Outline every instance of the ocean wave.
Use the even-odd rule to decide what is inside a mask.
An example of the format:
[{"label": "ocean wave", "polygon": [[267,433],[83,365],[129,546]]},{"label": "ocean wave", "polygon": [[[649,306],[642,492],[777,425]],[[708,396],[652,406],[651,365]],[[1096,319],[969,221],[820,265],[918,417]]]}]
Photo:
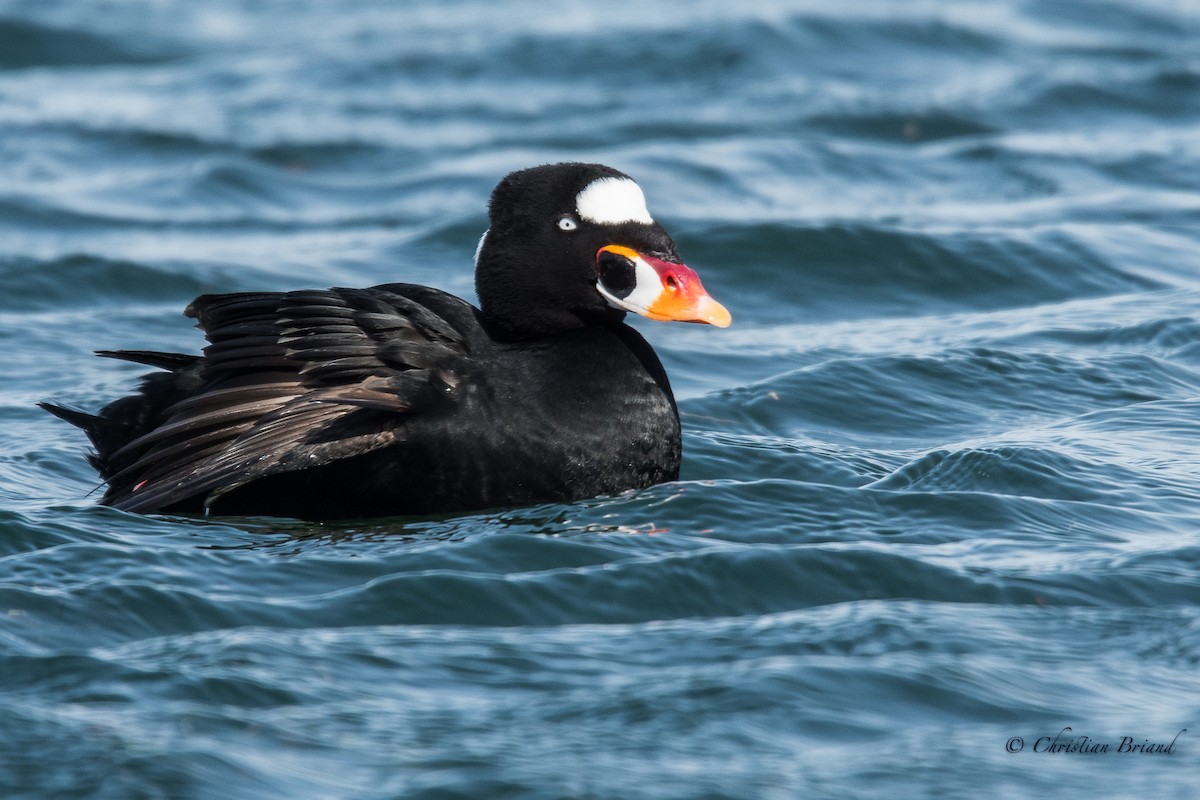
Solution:
[{"label": "ocean wave", "polygon": [[1112,262],[1087,242],[1057,229],[1031,233],[932,235],[899,229],[835,225],[760,225],[716,226],[703,234],[703,256],[721,274],[736,274],[742,282],[734,299],[767,311],[767,321],[783,320],[770,312],[786,313],[788,318],[837,317],[852,314],[899,315],[919,308],[923,314],[941,309],[990,309],[1047,303],[1069,298],[1159,289],[1162,285]]},{"label": "ocean wave", "polygon": [[153,265],[82,254],[77,254],[45,261],[29,258],[0,258],[0,279],[7,288],[0,302],[0,311],[23,312],[38,310],[54,310],[81,306],[91,309],[101,306],[140,302],[187,301],[205,291],[208,284],[191,265]]},{"label": "ocean wave", "polygon": [[[1169,739],[1189,723],[1200,655],[1200,322],[1196,9],[1172,0],[813,5],[810,1],[668,4],[458,0],[343,4],[144,0],[96,5],[13,0],[0,18],[0,507],[0,795],[20,797],[262,796],[939,797],[1002,793],[1191,796],[1200,762],[1190,739],[1170,758],[1044,758],[1029,749],[1068,726],[1094,738]],[[320,524],[281,519],[129,515],[99,505],[85,437],[33,405],[49,398],[91,410],[131,391],[144,367],[93,357],[97,346],[198,351],[204,340],[178,312],[199,293],[416,281],[472,298],[471,260],[492,186],[510,169],[559,160],[602,161],[634,175],[685,258],[735,318],[729,330],[633,321],[662,358],[680,403],[684,445],[682,480],[618,496],[477,513]]]},{"label": "ocean wave", "polygon": [[31,22],[22,19],[0,17],[0,70],[12,70],[42,67],[86,67],[158,63],[169,58],[164,49],[148,45],[145,40],[133,41],[100,35],[83,28],[62,28]]}]

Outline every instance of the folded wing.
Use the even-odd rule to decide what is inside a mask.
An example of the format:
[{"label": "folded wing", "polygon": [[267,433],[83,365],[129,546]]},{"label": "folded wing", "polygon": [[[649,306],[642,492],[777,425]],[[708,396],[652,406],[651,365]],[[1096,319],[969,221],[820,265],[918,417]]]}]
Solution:
[{"label": "folded wing", "polygon": [[109,477],[109,505],[134,512],[156,511],[202,494],[207,505],[224,493],[263,476],[316,467],[394,443],[406,417],[455,400],[455,391],[470,355],[464,338],[444,319],[424,305],[397,292],[378,288],[365,290],[338,289],[279,293],[249,293],[201,296],[185,312],[196,318],[209,339],[199,371],[199,389],[163,411],[161,423],[107,456],[123,466]]}]

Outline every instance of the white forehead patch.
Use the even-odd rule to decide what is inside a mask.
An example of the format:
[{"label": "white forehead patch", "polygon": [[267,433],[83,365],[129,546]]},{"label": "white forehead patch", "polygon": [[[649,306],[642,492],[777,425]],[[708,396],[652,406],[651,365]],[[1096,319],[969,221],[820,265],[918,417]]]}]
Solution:
[{"label": "white forehead patch", "polygon": [[598,224],[618,224],[628,222],[638,222],[652,225],[654,221],[647,208],[644,195],[637,183],[628,178],[610,176],[597,179],[584,188],[576,197],[576,209],[581,218]]}]

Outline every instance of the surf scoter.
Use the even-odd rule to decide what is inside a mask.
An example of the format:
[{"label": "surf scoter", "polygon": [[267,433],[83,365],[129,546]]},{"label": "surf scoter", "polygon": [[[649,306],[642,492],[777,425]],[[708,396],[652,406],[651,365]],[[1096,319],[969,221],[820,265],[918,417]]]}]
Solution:
[{"label": "surf scoter", "polygon": [[201,295],[186,308],[210,341],[201,356],[147,351],[97,351],[102,355],[165,369],[143,377],[139,393],[112,402],[94,415],[44,402],[41,407],[83,429],[96,449],[90,460],[108,486],[101,503],[132,512],[266,515],[324,519],[450,512],[586,498],[675,480],[680,470],[681,439],[677,408],[664,370],[649,344],[622,320],[629,310],[652,319],[730,325],[730,314],[704,291],[696,274],[681,262],[672,238],[648,213],[642,190],[629,176],[601,164],[564,163],[517,171],[503,178],[490,197],[489,226],[477,249],[475,279],[480,308],[434,288],[397,282],[368,288]]}]

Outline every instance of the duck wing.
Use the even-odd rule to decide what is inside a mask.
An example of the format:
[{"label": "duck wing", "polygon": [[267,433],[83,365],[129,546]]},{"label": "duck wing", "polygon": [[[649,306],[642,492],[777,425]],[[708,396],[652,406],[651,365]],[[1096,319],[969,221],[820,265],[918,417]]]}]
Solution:
[{"label": "duck wing", "polygon": [[[137,457],[110,477],[105,503],[134,513],[161,510],[202,495],[205,508],[224,493],[264,476],[317,467],[396,442],[404,418],[456,401],[456,390],[471,358],[465,336],[424,303],[405,295],[406,284],[393,284],[386,287],[208,295],[196,299],[184,313],[197,319],[209,342],[199,368],[200,389],[165,410],[160,424],[109,456],[114,461]],[[423,287],[411,287],[426,304],[431,296],[466,306],[462,301]]]}]

